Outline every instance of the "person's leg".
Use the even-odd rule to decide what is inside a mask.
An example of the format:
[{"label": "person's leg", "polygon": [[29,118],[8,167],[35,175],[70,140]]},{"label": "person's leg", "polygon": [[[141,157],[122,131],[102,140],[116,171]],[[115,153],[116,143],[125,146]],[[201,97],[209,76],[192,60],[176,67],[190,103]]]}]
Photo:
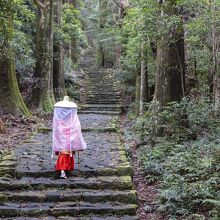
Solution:
[{"label": "person's leg", "polygon": [[64,170],[61,170],[61,173],[60,178],[67,179],[67,178],[66,174]]},{"label": "person's leg", "polygon": [[65,171],[72,171],[74,168],[74,158],[72,157],[68,154],[63,154],[61,153],[58,158],[57,161],[56,165],[56,169],[57,171],[61,171],[61,175],[60,176],[61,178],[65,178],[65,179],[67,178],[66,175]]}]

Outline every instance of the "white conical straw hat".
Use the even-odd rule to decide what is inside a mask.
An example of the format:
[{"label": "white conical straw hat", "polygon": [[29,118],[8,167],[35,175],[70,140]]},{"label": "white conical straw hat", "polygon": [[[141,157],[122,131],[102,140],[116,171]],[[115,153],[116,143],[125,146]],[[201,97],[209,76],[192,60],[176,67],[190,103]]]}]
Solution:
[{"label": "white conical straw hat", "polygon": [[78,106],[73,102],[69,101],[69,96],[64,96],[64,97],[63,101],[60,101],[55,104],[54,107],[58,107],[71,108],[77,108]]}]

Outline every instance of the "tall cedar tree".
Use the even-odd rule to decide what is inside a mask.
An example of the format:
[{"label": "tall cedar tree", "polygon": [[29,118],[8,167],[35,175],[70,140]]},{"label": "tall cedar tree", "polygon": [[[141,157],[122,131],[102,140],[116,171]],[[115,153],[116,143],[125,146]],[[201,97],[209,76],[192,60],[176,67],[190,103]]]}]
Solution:
[{"label": "tall cedar tree", "polygon": [[44,0],[42,1],[38,0],[34,0],[39,9],[38,14],[38,20],[36,41],[36,67],[34,76],[35,78],[35,86],[33,89],[33,103],[39,110],[47,112],[51,111],[53,108],[54,99],[53,88],[53,28],[54,8],[53,4],[55,0]]},{"label": "tall cedar tree", "polygon": [[[161,106],[166,106],[169,102],[176,101],[180,101],[184,95],[185,85],[185,61],[184,40],[184,36],[183,23],[179,22],[178,24],[173,25],[173,28],[163,35],[160,40],[158,44],[157,59],[156,87],[155,88],[154,100],[159,102]],[[177,9],[177,0],[161,0],[161,16],[169,16],[167,17],[176,16],[180,16],[179,12]]]},{"label": "tall cedar tree", "polygon": [[[106,25],[107,21],[107,15],[106,11],[108,7],[108,0],[99,0],[99,29],[100,33],[102,33]],[[102,42],[100,42],[98,43],[97,60],[97,64],[100,66],[104,67],[106,63],[106,54],[104,46]]]},{"label": "tall cedar tree", "polygon": [[[58,100],[62,99],[66,93],[65,89],[64,74],[64,52],[63,43],[61,39],[60,38],[56,38],[55,40],[54,38],[54,45],[53,68],[53,83],[55,98]],[[62,0],[57,0],[55,3],[55,23],[57,27],[58,28],[62,28]]]},{"label": "tall cedar tree", "polygon": [[14,1],[2,1],[0,4],[0,27],[1,37],[2,41],[0,45],[0,110],[5,112],[9,112],[15,114],[19,114],[27,116],[31,115],[24,102],[19,90],[15,70],[15,55],[13,50],[11,46],[11,42],[13,37],[13,13]]}]

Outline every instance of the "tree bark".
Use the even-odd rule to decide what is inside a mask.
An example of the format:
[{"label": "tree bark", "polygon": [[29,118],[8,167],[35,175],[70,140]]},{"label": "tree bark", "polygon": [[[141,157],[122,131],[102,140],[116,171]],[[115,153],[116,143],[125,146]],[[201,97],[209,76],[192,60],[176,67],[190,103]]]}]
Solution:
[{"label": "tree bark", "polygon": [[33,89],[33,103],[39,110],[43,111],[48,112],[52,111],[54,102],[53,83],[53,28],[54,8],[53,4],[54,0],[44,0],[43,2],[39,0],[34,0],[37,5],[39,9],[38,16],[37,36],[36,51],[36,68],[34,76],[35,80],[35,86]]},{"label": "tree bark", "polygon": [[212,15],[212,30],[211,35],[212,33],[212,60],[213,64],[212,73],[213,82],[210,84],[213,85],[213,99],[216,111],[216,114],[218,110],[219,112],[220,100],[220,62],[219,55],[220,45],[219,32],[217,27],[218,23],[218,18],[216,18],[215,13],[216,15],[217,7],[215,1],[213,1],[209,0],[210,3]]},{"label": "tree bark", "polygon": [[144,105],[148,100],[148,80],[147,63],[147,53],[146,49],[144,45],[144,43],[142,43],[141,50],[141,72],[140,89],[140,103],[139,114],[143,114],[144,109]]},{"label": "tree bark", "polygon": [[140,75],[141,71],[139,70],[137,70],[136,77],[135,92],[135,111],[138,116],[140,112],[140,101],[141,93],[140,95],[141,87],[141,73]]},{"label": "tree bark", "polygon": [[[99,27],[100,33],[102,33],[104,29],[107,22],[107,15],[106,10],[108,5],[108,1],[106,0],[99,0]],[[101,42],[98,43],[97,58],[97,65],[104,67],[106,63],[106,52],[104,46],[105,45]]]},{"label": "tree bark", "polygon": [[[1,43],[2,47],[0,47],[0,109],[1,111],[9,113],[22,115],[27,116],[31,116],[31,114],[25,104],[22,97],[18,87],[15,70],[15,56],[13,51],[10,45],[11,39],[12,41],[11,36],[6,34]],[[5,24],[0,24],[1,25],[3,25],[13,32],[13,15],[12,11],[7,11],[5,14]],[[13,3],[8,3],[11,4]]]},{"label": "tree bark", "polygon": [[[168,33],[164,34],[158,44],[157,63],[158,63],[156,77],[156,84],[154,97],[154,101],[159,101],[161,106],[166,106],[169,102],[176,101],[180,101],[185,94],[185,55],[184,40],[184,36],[183,23],[181,23],[171,30],[168,31]],[[176,1],[169,0],[164,7],[164,11],[162,11],[161,16],[165,14],[169,16],[175,15],[179,14],[176,7]]]},{"label": "tree bark", "polygon": [[[71,46],[71,41],[67,42],[66,42],[64,46],[65,50],[64,50],[66,57],[70,60],[72,60],[72,56],[71,58],[72,54],[70,53],[72,53],[71,49],[72,45]],[[65,2],[68,6],[69,8],[70,6],[73,2],[74,1],[69,0],[64,0],[64,4]]]},{"label": "tree bark", "polygon": [[[54,39],[54,44],[53,51],[54,49],[53,62],[53,84],[54,92],[56,100],[64,99],[62,98],[66,95],[64,77],[64,51],[63,44],[62,40],[56,39]],[[57,0],[55,4],[55,24],[56,24],[58,28],[62,28],[62,0]]]},{"label": "tree bark", "polygon": [[[78,63],[78,59],[77,52],[78,52],[77,49],[77,40],[75,36],[73,36],[71,40],[71,59],[73,64],[77,64]],[[76,10],[77,8],[77,0],[75,0],[74,2],[73,0],[73,5]]]}]

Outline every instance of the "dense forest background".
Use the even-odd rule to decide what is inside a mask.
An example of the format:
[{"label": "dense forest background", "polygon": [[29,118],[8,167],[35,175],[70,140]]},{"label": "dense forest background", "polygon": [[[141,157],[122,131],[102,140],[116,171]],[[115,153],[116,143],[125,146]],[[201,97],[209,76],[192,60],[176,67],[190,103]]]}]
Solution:
[{"label": "dense forest background", "polygon": [[[0,0],[0,109],[1,115],[10,113],[27,117],[40,113],[51,112],[53,108],[53,104],[67,94],[77,102],[81,102],[80,93],[83,88],[83,71],[80,67],[80,61],[89,49],[95,52],[96,58],[96,66],[111,68],[122,85],[123,109],[128,115],[129,122],[125,130],[125,135],[130,139],[135,140],[139,163],[143,167],[148,185],[156,185],[158,194],[154,209],[146,206],[146,212],[156,211],[164,213],[172,219],[219,219],[220,207],[220,122],[219,118],[220,92],[220,0],[72,0]],[[128,155],[132,154],[128,148]]]}]

